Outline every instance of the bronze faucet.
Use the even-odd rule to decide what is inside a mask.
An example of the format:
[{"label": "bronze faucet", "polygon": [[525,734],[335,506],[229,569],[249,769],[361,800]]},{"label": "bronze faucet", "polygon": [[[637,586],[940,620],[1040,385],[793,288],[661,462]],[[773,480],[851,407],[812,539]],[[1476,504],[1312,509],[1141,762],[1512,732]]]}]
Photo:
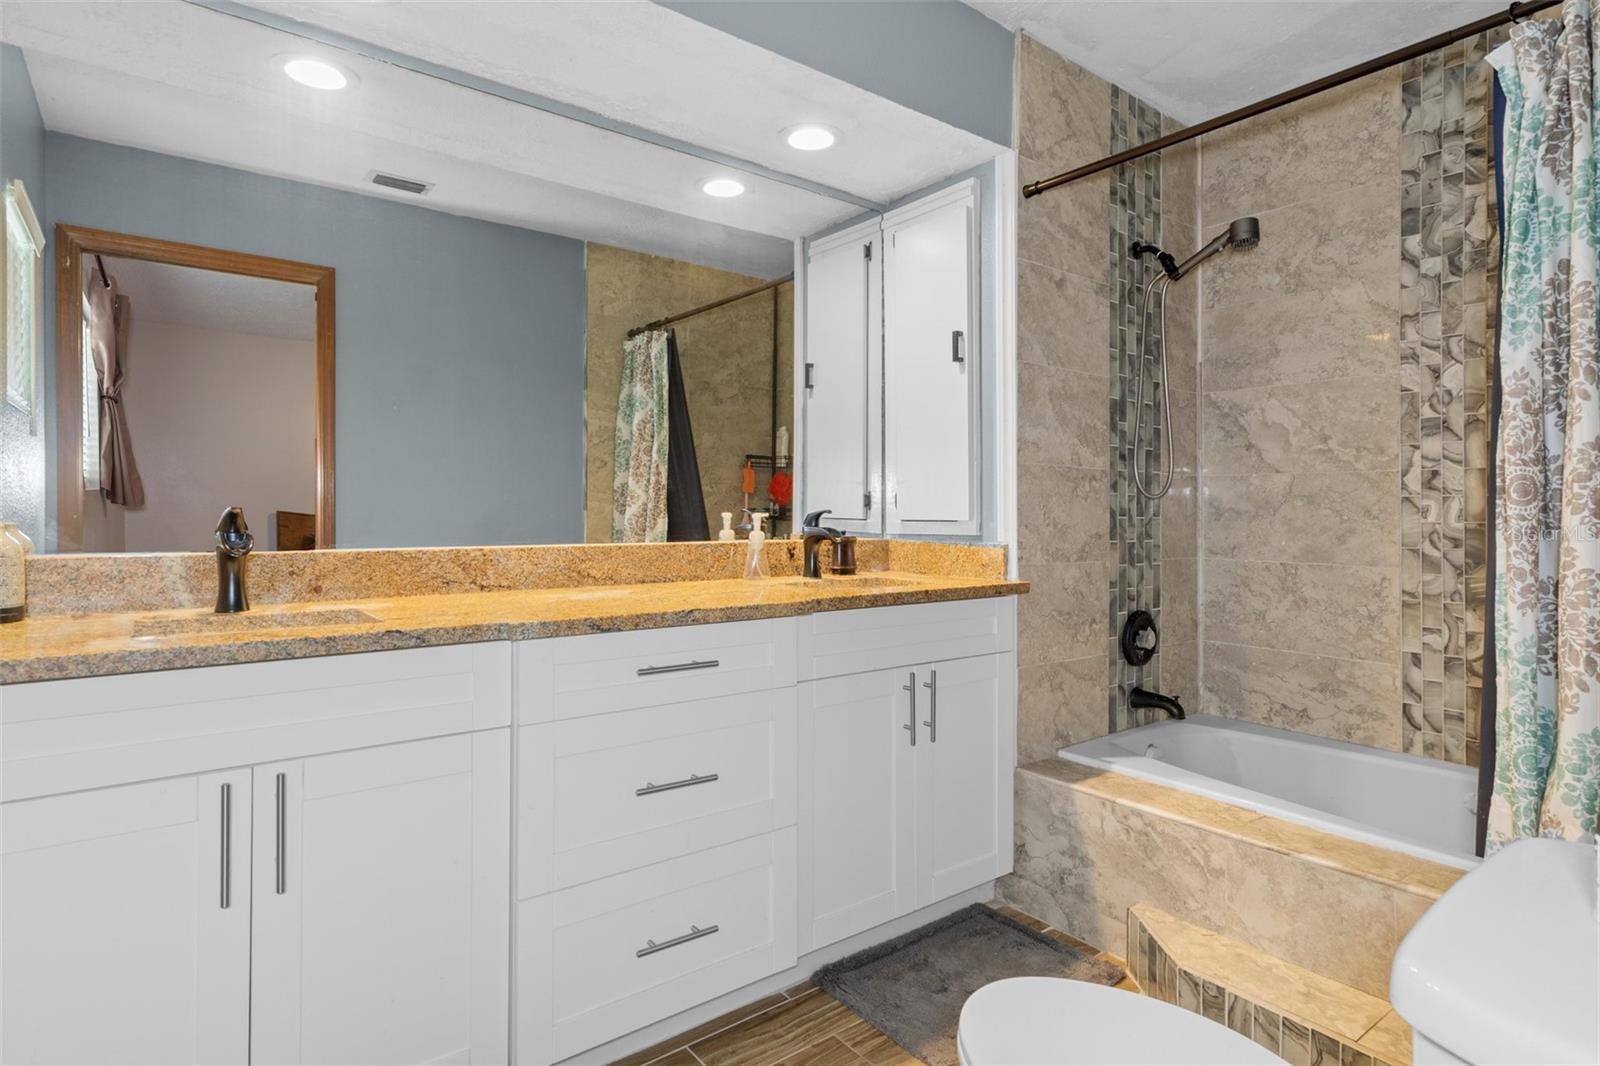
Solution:
[{"label": "bronze faucet", "polygon": [[244,580],[245,558],[253,549],[253,536],[249,531],[242,508],[234,505],[223,512],[215,531],[216,539],[215,551],[218,574],[218,590],[215,608],[215,613],[234,613],[247,611],[249,607]]}]

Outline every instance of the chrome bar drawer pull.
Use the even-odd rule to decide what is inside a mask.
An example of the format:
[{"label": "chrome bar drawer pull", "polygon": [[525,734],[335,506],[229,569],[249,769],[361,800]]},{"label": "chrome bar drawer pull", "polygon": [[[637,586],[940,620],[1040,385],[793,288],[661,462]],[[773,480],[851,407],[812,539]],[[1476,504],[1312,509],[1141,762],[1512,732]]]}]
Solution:
[{"label": "chrome bar drawer pull", "polygon": [[937,743],[937,670],[930,670],[930,681],[924,683],[924,687],[930,690],[929,708],[930,718],[922,723],[930,729],[930,742]]},{"label": "chrome bar drawer pull", "polygon": [[275,890],[278,895],[286,894],[286,829],[287,799],[286,774],[281,772],[276,775],[275,788],[276,824],[275,850],[276,872]]},{"label": "chrome bar drawer pull", "polygon": [[692,925],[690,932],[659,943],[653,940],[647,940],[646,946],[636,951],[636,957],[642,958],[717,933],[720,927],[714,924],[704,928]]},{"label": "chrome bar drawer pull", "polygon": [[901,688],[909,694],[909,721],[902,728],[910,733],[910,746],[915,747],[917,742],[916,682],[916,676],[914,670],[908,674],[909,682]]},{"label": "chrome bar drawer pull", "polygon": [[720,660],[700,660],[668,665],[643,667],[636,670],[636,675],[641,677],[715,668],[720,666]]},{"label": "chrome bar drawer pull", "polygon": [[231,905],[231,783],[224,783],[220,786],[221,840],[220,909],[229,909]]},{"label": "chrome bar drawer pull", "polygon": [[658,785],[652,782],[647,782],[646,786],[636,789],[635,796],[645,796],[718,781],[719,777],[716,773],[705,775],[698,775],[692,774],[687,778]]}]

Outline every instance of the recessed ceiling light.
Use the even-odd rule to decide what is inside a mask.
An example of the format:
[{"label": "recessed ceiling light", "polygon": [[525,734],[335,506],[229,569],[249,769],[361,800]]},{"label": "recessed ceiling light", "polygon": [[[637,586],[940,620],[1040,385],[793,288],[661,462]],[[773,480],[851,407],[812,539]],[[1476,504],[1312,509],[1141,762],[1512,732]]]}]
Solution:
[{"label": "recessed ceiling light", "polygon": [[715,178],[705,182],[702,186],[702,190],[705,194],[719,198],[728,198],[740,196],[745,190],[744,184],[731,178]]},{"label": "recessed ceiling light", "polygon": [[786,143],[793,148],[803,151],[817,151],[829,148],[837,141],[836,133],[828,127],[812,124],[794,126],[783,132]]},{"label": "recessed ceiling light", "polygon": [[345,88],[352,81],[352,76],[331,63],[317,59],[302,57],[296,57],[286,61],[283,66],[284,73],[295,81],[303,85],[320,90],[337,90]]}]

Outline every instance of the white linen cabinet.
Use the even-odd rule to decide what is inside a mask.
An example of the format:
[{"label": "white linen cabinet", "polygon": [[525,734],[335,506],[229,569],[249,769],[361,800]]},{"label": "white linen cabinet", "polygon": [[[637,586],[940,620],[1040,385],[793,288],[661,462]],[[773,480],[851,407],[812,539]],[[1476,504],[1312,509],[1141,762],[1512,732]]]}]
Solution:
[{"label": "white linen cabinet", "polygon": [[826,523],[849,531],[898,535],[974,535],[982,532],[982,383],[984,359],[980,313],[980,186],[971,178],[833,235],[807,242],[804,259],[804,366],[802,378],[802,510],[831,509]]},{"label": "white linen cabinet", "polygon": [[510,649],[505,644],[482,644],[9,686],[0,690],[0,800],[0,938],[4,954],[1,1058],[5,1063],[505,1062],[508,1031],[510,771]]}]

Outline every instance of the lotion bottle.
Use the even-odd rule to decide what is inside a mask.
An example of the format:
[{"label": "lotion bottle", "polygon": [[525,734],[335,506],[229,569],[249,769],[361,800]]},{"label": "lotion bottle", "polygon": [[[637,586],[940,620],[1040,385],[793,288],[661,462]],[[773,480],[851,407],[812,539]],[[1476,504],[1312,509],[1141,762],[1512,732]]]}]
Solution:
[{"label": "lotion bottle", "polygon": [[736,540],[736,533],[732,525],[733,512],[721,512],[722,528],[719,532],[718,537],[719,541],[727,542]]},{"label": "lotion bottle", "polygon": [[764,521],[769,516],[764,512],[753,512],[752,517],[752,528],[747,541],[747,556],[744,577],[748,579],[757,579],[769,577],[764,554],[764,545],[766,537],[764,529]]}]

